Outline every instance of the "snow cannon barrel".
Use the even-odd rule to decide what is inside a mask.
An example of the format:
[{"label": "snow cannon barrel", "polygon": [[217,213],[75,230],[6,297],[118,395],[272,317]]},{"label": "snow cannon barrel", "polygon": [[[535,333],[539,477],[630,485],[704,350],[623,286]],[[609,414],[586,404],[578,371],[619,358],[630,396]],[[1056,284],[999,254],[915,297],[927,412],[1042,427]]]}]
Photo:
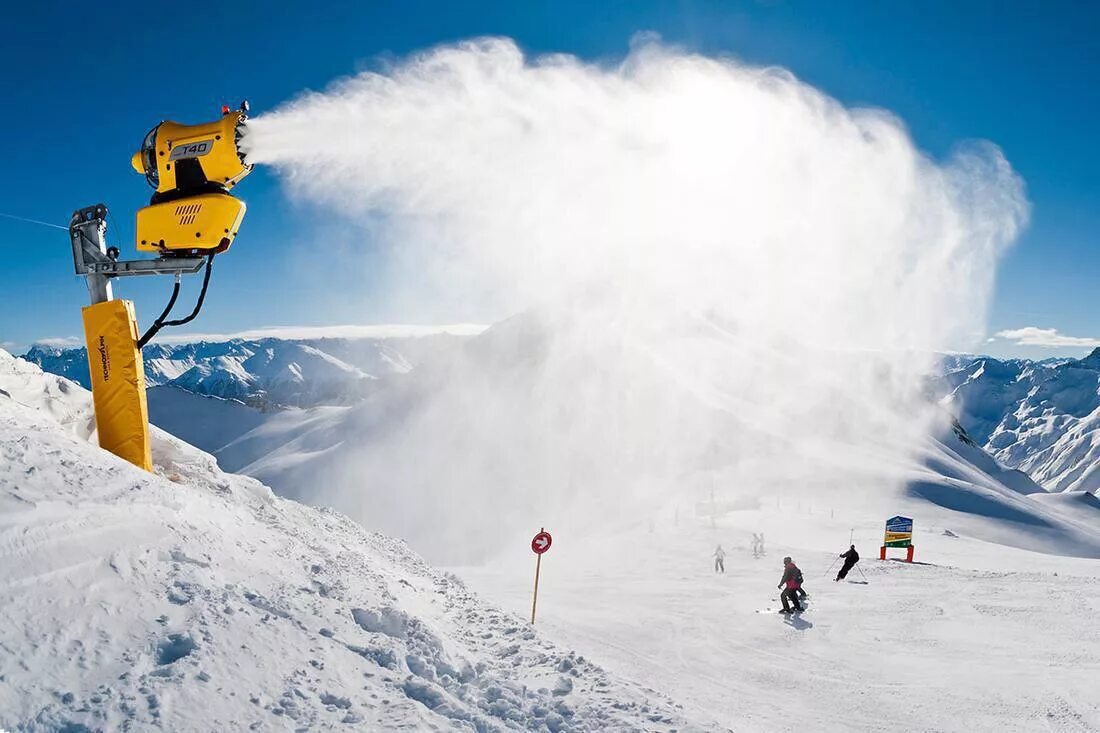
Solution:
[{"label": "snow cannon barrel", "polygon": [[224,106],[221,118],[211,122],[189,125],[164,120],[147,133],[139,151],[132,156],[131,164],[155,190],[149,205],[136,213],[136,248],[140,251],[155,252],[164,256],[191,256],[221,252],[229,248],[237,234],[246,209],[245,204],[230,194],[230,190],[253,170],[240,148],[247,118],[248,102],[243,102],[240,108],[232,111]]}]

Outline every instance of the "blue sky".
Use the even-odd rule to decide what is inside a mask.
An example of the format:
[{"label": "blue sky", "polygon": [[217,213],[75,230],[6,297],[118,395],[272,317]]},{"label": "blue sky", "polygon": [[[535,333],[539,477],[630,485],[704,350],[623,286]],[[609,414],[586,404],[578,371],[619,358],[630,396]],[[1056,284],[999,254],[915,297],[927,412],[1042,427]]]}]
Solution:
[{"label": "blue sky", "polygon": [[[638,31],[655,31],[667,41],[700,52],[731,54],[751,62],[783,65],[846,104],[884,106],[906,121],[919,147],[939,158],[960,141],[982,137],[996,142],[1026,181],[1033,208],[1030,228],[1002,262],[990,319],[990,333],[1017,332],[987,344],[987,352],[1033,356],[1083,353],[1100,342],[1100,144],[1097,139],[1100,99],[1100,5],[1072,2],[900,2],[880,3],[788,1],[428,2],[388,2],[307,3],[247,2],[211,5],[17,3],[7,9],[0,63],[5,101],[0,212],[65,225],[73,209],[103,200],[116,220],[109,237],[132,255],[132,212],[147,202],[149,190],[128,164],[146,129],[164,118],[195,122],[215,117],[219,106],[248,97],[259,114],[306,89],[322,89],[333,80],[427,46],[477,35],[509,35],[530,53],[561,51],[596,60],[621,57]],[[318,212],[288,203],[271,173],[259,169],[238,190],[250,207],[243,230],[230,255],[217,260],[212,288],[195,331],[222,333],[273,325],[479,321],[502,315],[462,311],[451,303],[434,312],[395,313],[371,298],[372,283],[316,268]],[[87,303],[85,287],[73,275],[65,232],[0,218],[1,343],[17,352],[35,339],[80,335],[79,308]],[[136,301],[142,326],[160,309],[171,285],[164,278],[116,285],[116,293]]]}]

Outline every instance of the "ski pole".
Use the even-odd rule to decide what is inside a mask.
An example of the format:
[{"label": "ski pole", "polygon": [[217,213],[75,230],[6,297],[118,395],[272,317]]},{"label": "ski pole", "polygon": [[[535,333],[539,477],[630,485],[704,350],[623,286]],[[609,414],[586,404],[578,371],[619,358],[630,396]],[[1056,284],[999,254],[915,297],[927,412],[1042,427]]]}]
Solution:
[{"label": "ski pole", "polygon": [[838,556],[829,567],[823,575],[828,575],[839,560]]},{"label": "ski pole", "polygon": [[866,582],[867,580],[866,575],[864,574],[862,570],[857,563],[855,566],[860,572],[863,577]]}]

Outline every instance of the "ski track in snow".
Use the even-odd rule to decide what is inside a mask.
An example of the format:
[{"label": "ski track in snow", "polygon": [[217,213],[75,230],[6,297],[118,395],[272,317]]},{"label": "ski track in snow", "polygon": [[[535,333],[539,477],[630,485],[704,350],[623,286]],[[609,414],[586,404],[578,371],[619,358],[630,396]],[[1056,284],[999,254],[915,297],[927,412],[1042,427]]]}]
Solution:
[{"label": "ski track in snow", "polygon": [[[1100,562],[1032,553],[963,537],[947,538],[940,528],[918,527],[916,564],[877,560],[882,525],[869,520],[857,527],[856,543],[865,556],[844,582],[832,582],[838,566],[823,572],[836,557],[814,549],[848,540],[848,525],[776,511],[733,512],[716,530],[687,523],[655,532],[611,533],[604,543],[569,552],[570,538],[555,536],[555,547],[542,563],[538,625],[548,637],[599,660],[611,671],[665,692],[689,709],[733,730],[766,731],[1089,731],[1100,730],[1100,632],[1094,623],[1100,607]],[[513,562],[454,570],[474,588],[503,607],[519,612],[529,603],[529,564],[517,556]],[[760,610],[780,607],[776,587],[784,554],[792,554],[804,572],[810,598],[807,612],[789,617]],[[750,557],[750,533],[763,528],[769,537],[798,537],[798,545],[772,545],[760,561]],[[718,541],[728,550],[725,575],[712,573],[707,558]]]},{"label": "ski track in snow", "polygon": [[154,443],[155,477],[108,455],[58,421],[60,414],[86,426],[87,395],[79,387],[0,354],[0,514],[0,728],[16,731],[267,730],[707,730],[663,694],[620,679],[580,655],[552,643],[518,617],[482,602],[454,576],[433,570],[401,541],[368,532],[342,515],[277,498],[258,481],[219,472],[212,457],[156,430]]}]

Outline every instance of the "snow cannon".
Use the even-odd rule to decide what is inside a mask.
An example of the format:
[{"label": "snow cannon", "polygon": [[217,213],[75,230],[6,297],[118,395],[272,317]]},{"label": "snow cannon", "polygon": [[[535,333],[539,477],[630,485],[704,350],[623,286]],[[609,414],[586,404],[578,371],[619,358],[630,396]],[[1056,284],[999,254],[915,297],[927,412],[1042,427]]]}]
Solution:
[{"label": "snow cannon", "polygon": [[[99,442],[101,447],[142,468],[152,471],[142,348],[163,327],[187,324],[199,315],[209,284],[214,256],[227,250],[237,236],[246,205],[229,192],[252,170],[239,149],[249,105],[245,102],[235,111],[224,105],[220,119],[192,126],[164,120],[149,132],[131,162],[155,190],[149,205],[136,212],[136,250],[157,254],[153,259],[121,260],[119,248],[106,246],[108,210],[102,203],[76,210],[69,226],[75,273],[85,279],[92,304],[82,310]],[[112,283],[116,278],[140,275],[173,275],[175,284],[166,306],[144,334],[139,333],[133,302],[113,298]],[[204,270],[201,288],[192,312],[184,318],[168,320],[179,294],[181,276]]]},{"label": "snow cannon", "polygon": [[131,163],[155,191],[148,206],[138,211],[136,217],[136,249],[145,252],[156,252],[166,256],[193,256],[197,254],[225,251],[234,241],[245,212],[245,204],[230,194],[230,190],[252,171],[239,147],[249,106],[245,100],[237,111],[223,105],[221,118],[212,122],[189,125],[164,120],[147,133],[139,151],[133,155]]}]

